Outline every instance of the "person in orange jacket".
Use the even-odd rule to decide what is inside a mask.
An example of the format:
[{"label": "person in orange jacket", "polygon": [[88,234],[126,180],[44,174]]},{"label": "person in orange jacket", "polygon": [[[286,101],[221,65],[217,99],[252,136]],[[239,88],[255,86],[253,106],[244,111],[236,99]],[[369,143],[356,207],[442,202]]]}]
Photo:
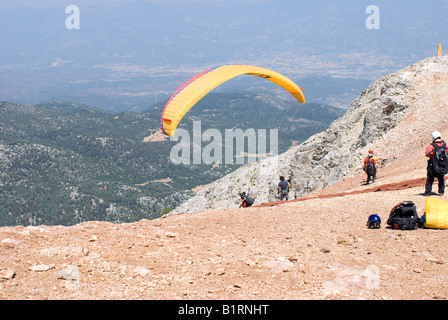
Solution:
[{"label": "person in orange jacket", "polygon": [[439,179],[438,180],[438,191],[440,195],[443,195],[445,190],[444,175],[446,174],[445,170],[437,170],[437,166],[434,161],[432,161],[438,149],[444,149],[448,154],[448,149],[446,143],[441,139],[441,135],[438,131],[434,131],[431,136],[432,136],[433,142],[426,148],[425,153],[426,157],[428,157],[427,173],[427,177],[425,187],[425,192],[426,193],[422,194],[426,196],[431,195],[432,190],[432,186],[435,178]]}]

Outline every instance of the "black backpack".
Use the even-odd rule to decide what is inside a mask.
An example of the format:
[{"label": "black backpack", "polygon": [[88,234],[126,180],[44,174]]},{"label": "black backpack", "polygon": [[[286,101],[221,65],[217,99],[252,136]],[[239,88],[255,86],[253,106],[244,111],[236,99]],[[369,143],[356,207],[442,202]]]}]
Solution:
[{"label": "black backpack", "polygon": [[442,146],[439,146],[435,143],[431,143],[434,148],[434,154],[430,161],[431,161],[432,167],[433,172],[435,176],[446,175],[448,172],[448,158],[446,150],[446,144],[444,141]]},{"label": "black backpack", "polygon": [[389,218],[386,223],[393,229],[408,230],[414,230],[421,226],[421,221],[417,214],[416,205],[411,201],[405,201],[398,204],[391,210]]},{"label": "black backpack", "polygon": [[366,170],[366,174],[370,176],[374,176],[375,174],[375,167],[373,161],[373,159],[368,159],[367,161]]}]

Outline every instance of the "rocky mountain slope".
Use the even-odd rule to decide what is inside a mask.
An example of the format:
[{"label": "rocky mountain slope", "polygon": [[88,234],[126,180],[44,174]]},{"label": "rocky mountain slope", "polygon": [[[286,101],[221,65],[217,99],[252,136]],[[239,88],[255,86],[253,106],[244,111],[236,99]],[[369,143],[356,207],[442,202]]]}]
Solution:
[{"label": "rocky mountain slope", "polygon": [[[375,154],[383,159],[386,165],[395,159],[401,157],[426,141],[433,130],[442,130],[446,123],[446,102],[442,99],[446,91],[443,80],[448,70],[448,61],[446,57],[426,59],[393,74],[388,75],[374,82],[354,100],[346,114],[332,123],[327,130],[311,137],[306,141],[275,158],[269,159],[243,167],[204,188],[193,197],[175,209],[172,213],[193,212],[215,209],[239,207],[238,193],[245,191],[256,197],[256,203],[275,201],[277,196],[276,187],[280,174],[291,180],[292,195],[297,198],[331,185],[340,180],[359,172],[360,166],[369,149],[374,149]],[[436,113],[434,108],[441,108]]]},{"label": "rocky mountain slope", "polygon": [[[436,128],[447,138],[448,58],[428,59],[372,84],[353,104],[348,116],[338,121],[324,134],[320,134],[287,153],[298,162],[279,170],[296,169],[301,158],[303,172],[318,173],[310,164],[322,149],[321,167],[327,174],[326,182],[308,179],[309,190],[316,190],[299,199],[244,209],[222,209],[205,212],[177,214],[154,220],[142,220],[134,223],[118,224],[91,221],[73,226],[0,227],[0,299],[292,299],[374,299],[383,300],[406,299],[448,299],[448,290],[446,268],[448,253],[445,230],[423,229],[412,231],[400,231],[387,228],[386,221],[393,206],[404,200],[415,201],[420,216],[423,212],[426,197],[422,196],[426,163],[423,149],[430,141],[430,133]],[[380,165],[377,182],[371,186],[364,186],[365,176],[359,169],[359,162],[367,148],[373,148],[377,155],[389,160]],[[367,216],[377,213],[383,221],[381,229],[372,230],[366,227]],[[380,121],[372,123],[378,116],[374,110],[383,114],[391,101],[396,102],[396,107]],[[293,179],[301,181],[297,172]],[[255,170],[255,165],[244,170]],[[178,310],[166,310],[175,314]]]}]

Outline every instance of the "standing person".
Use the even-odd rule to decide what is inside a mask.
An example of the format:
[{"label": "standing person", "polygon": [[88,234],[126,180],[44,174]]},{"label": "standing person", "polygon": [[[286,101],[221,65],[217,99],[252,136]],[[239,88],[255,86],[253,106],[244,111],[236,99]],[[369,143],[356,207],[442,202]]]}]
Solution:
[{"label": "standing person", "polygon": [[439,179],[438,180],[438,193],[443,196],[445,188],[444,177],[448,172],[448,161],[447,152],[448,152],[446,144],[441,138],[441,134],[437,131],[434,131],[431,136],[432,136],[433,142],[426,148],[425,153],[426,157],[428,157],[427,176],[425,187],[425,196],[431,195],[432,190],[432,186],[435,178]]},{"label": "standing person", "polygon": [[369,184],[369,183],[372,178],[372,183],[375,183],[376,175],[376,162],[374,158],[372,153],[369,153],[368,157],[364,160],[364,164],[363,169],[366,173],[367,175],[367,184]]},{"label": "standing person", "polygon": [[288,195],[290,190],[290,186],[288,182],[285,180],[284,176],[280,176],[280,182],[279,182],[277,190],[280,195],[280,200],[283,200],[284,197],[287,201],[288,199]]}]

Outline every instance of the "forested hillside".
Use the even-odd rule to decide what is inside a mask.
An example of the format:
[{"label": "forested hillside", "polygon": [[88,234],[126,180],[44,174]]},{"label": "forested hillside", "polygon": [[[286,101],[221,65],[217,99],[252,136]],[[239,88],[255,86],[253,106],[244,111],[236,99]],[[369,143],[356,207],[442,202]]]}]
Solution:
[{"label": "forested hillside", "polygon": [[[192,188],[212,182],[236,169],[239,165],[174,165],[169,158],[171,149],[177,142],[168,140],[144,142],[144,138],[158,130],[163,102],[141,113],[129,112],[114,114],[78,103],[53,101],[36,105],[29,105],[0,102],[0,225],[22,225],[55,224],[70,225],[89,220],[123,222],[157,218],[162,214],[193,195]],[[237,125],[241,128],[279,128],[279,152],[286,150],[293,141],[302,141],[314,133],[324,130],[333,120],[343,114],[344,110],[325,106],[309,104],[299,106],[264,95],[211,94],[184,118],[180,127],[190,129],[194,120],[201,120],[203,130],[213,127],[223,131]]]}]

